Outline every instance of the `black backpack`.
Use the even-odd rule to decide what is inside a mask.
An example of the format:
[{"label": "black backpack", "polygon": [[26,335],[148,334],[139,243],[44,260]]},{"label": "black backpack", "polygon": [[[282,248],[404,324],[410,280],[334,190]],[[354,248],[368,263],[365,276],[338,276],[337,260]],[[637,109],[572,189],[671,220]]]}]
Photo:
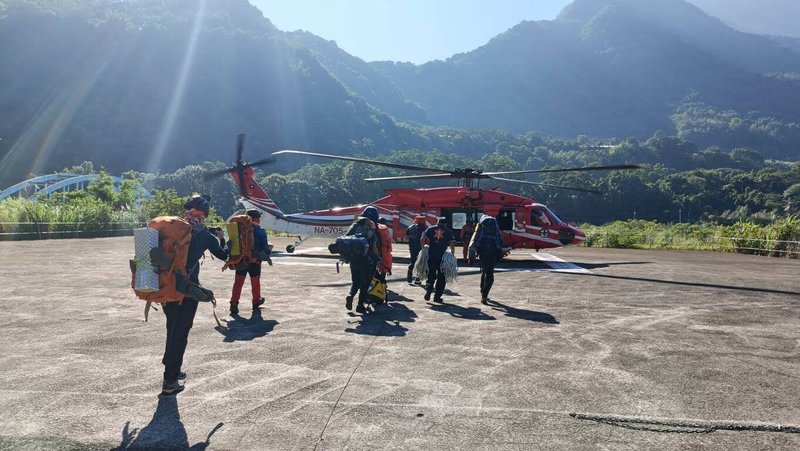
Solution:
[{"label": "black backpack", "polygon": [[481,230],[477,242],[478,251],[491,249],[498,250],[502,248],[502,241],[498,242],[499,228],[496,219],[492,217],[488,217],[483,219],[480,223]]},{"label": "black backpack", "polygon": [[354,261],[364,261],[370,257],[370,247],[368,237],[371,231],[367,222],[370,219],[362,218],[355,222],[350,228],[345,236],[337,237],[335,242],[328,246],[329,252],[340,255],[340,259],[346,263],[350,263]]}]

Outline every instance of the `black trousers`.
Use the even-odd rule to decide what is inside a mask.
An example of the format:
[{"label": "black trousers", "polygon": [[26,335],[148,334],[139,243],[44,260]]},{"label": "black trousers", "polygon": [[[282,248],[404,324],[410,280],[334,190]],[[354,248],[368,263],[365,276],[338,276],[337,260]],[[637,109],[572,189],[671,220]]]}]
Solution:
[{"label": "black trousers", "polygon": [[408,267],[407,278],[407,280],[411,280],[413,276],[413,271],[419,254],[421,250],[422,249],[414,249],[410,248],[410,263]]},{"label": "black trousers", "polygon": [[358,294],[358,303],[363,305],[366,301],[369,290],[370,283],[375,272],[375,266],[367,261],[365,262],[358,262],[354,261],[350,263],[351,281],[350,295],[354,297]]},{"label": "black trousers", "polygon": [[167,381],[173,381],[177,380],[182,364],[184,355],[187,345],[189,332],[192,327],[194,318],[198,307],[198,301],[191,298],[184,298],[182,303],[174,302],[167,303],[163,305],[163,310],[166,315],[166,326],[167,330],[165,352],[162,361],[165,367],[164,378]]},{"label": "black trousers", "polygon": [[485,249],[482,249],[479,255],[479,260],[482,271],[480,286],[482,296],[488,297],[490,291],[494,282],[494,271],[497,260],[497,250],[493,248],[489,248]]},{"label": "black trousers", "polygon": [[427,286],[426,290],[429,294],[434,291],[434,282],[435,286],[434,298],[441,298],[445,289],[446,281],[444,273],[440,270],[441,262],[441,256],[438,260],[430,259],[428,261],[428,267]]},{"label": "black trousers", "polygon": [[260,277],[262,268],[262,264],[260,261],[256,263],[248,263],[246,268],[242,269],[237,269],[235,272],[236,275],[250,275],[250,277]]}]

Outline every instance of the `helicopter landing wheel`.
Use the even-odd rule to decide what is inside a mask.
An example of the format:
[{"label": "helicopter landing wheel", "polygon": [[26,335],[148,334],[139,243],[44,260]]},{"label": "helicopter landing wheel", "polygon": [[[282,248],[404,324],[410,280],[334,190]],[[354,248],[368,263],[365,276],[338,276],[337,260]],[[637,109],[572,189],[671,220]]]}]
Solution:
[{"label": "helicopter landing wheel", "polygon": [[294,253],[295,250],[295,246],[293,245],[287,245],[286,250],[287,253]]}]

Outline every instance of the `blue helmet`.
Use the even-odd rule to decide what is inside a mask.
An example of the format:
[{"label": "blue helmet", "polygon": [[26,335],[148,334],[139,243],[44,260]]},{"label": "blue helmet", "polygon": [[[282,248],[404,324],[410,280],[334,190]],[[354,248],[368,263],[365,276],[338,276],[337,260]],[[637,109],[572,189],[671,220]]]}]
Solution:
[{"label": "blue helmet", "polygon": [[375,207],[371,206],[367,206],[363,211],[361,215],[363,217],[369,218],[369,219],[375,223],[378,223],[379,219],[379,215],[378,211]]}]

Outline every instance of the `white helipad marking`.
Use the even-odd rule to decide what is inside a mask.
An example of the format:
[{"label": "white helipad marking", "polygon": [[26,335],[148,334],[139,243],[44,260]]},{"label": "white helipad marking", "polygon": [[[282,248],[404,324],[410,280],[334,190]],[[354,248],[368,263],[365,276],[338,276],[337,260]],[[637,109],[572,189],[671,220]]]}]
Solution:
[{"label": "white helipad marking", "polygon": [[566,261],[551,254],[539,252],[541,253],[537,253],[531,254],[533,257],[547,264],[551,268],[553,272],[580,273],[591,273],[590,271],[574,264]]}]

